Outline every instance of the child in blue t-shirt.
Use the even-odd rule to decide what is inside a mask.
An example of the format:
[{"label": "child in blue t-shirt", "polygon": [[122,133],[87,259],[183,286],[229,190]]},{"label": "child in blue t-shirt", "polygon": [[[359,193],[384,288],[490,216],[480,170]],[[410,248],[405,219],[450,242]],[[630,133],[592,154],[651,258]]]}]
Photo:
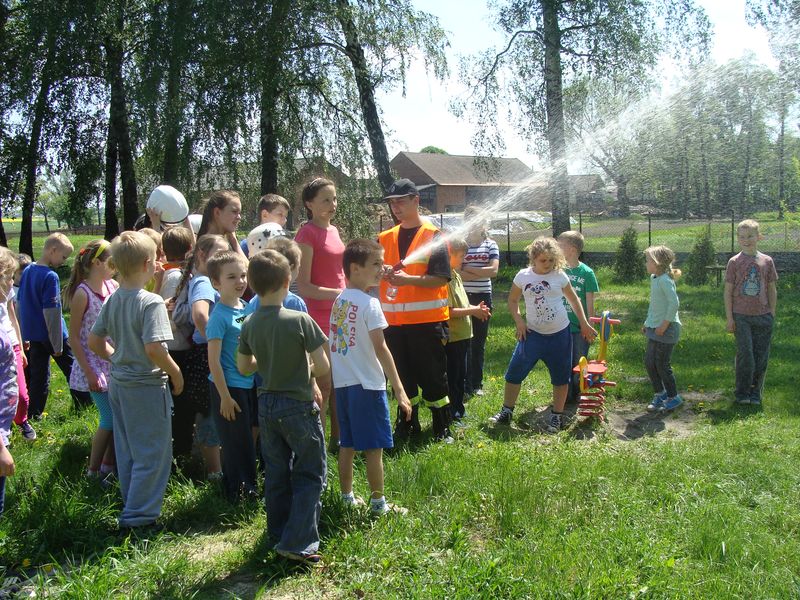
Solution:
[{"label": "child in blue t-shirt", "polygon": [[[274,250],[286,257],[289,262],[291,271],[291,283],[295,282],[299,272],[301,256],[301,251],[299,245],[291,239],[284,237],[275,237],[268,240],[264,249],[269,249]],[[299,296],[288,290],[286,297],[283,302],[283,307],[289,309],[296,310],[301,312],[308,313],[308,310],[305,301]],[[254,312],[260,307],[258,295],[251,298],[247,311],[247,315]]]},{"label": "child in blue t-shirt", "polygon": [[[67,329],[61,314],[61,295],[59,278],[54,270],[62,265],[73,252],[73,246],[67,237],[60,233],[52,233],[45,241],[42,256],[25,270],[21,276],[17,304],[19,320],[23,339],[31,344],[27,353],[28,365],[29,419],[39,419],[44,411],[49,392],[50,376],[50,361],[51,355],[67,380],[69,380],[74,359],[67,337]],[[88,393],[70,389],[75,407],[84,407],[93,404]]]},{"label": "child in blue t-shirt", "polygon": [[211,282],[220,295],[205,329],[208,348],[210,407],[224,451],[222,455],[223,482],[226,496],[234,502],[242,495],[256,496],[256,462],[254,428],[257,433],[258,408],[253,376],[239,373],[236,362],[240,331],[245,318],[247,305],[241,298],[247,287],[247,263],[240,254],[230,251],[225,251],[216,254],[207,261],[206,269]]}]

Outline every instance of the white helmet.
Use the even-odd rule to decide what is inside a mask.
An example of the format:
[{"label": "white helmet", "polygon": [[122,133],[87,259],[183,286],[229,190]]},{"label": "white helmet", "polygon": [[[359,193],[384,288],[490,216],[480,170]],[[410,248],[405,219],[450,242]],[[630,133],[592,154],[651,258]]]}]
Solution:
[{"label": "white helmet", "polygon": [[248,235],[247,240],[248,254],[251,256],[268,248],[266,245],[270,238],[280,236],[287,236],[286,232],[276,223],[264,223],[254,228]]},{"label": "white helmet", "polygon": [[202,223],[203,215],[201,214],[189,214],[188,217],[193,231],[196,235],[199,233],[200,227]]},{"label": "white helmet", "polygon": [[162,222],[169,224],[174,224],[183,222],[189,213],[189,208],[184,196],[181,192],[169,185],[160,185],[153,190],[148,199],[146,206],[149,209],[153,209],[160,213]]}]

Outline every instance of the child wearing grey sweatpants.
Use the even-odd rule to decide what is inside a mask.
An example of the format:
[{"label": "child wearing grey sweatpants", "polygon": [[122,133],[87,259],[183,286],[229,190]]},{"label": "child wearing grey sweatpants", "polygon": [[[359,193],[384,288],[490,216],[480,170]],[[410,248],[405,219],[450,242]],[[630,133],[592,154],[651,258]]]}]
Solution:
[{"label": "child wearing grey sweatpants", "polygon": [[121,529],[153,526],[160,514],[171,466],[171,419],[172,397],[168,384],[171,378],[173,392],[179,394],[183,387],[183,379],[179,369],[168,353],[164,342],[173,339],[164,300],[158,295],[142,289],[155,272],[156,244],[147,236],[137,232],[125,231],[111,244],[111,260],[119,275],[120,288],[105,302],[90,335],[88,347],[99,356],[111,362],[109,389],[109,399],[115,424],[114,435],[118,473],[124,508],[118,520]]}]

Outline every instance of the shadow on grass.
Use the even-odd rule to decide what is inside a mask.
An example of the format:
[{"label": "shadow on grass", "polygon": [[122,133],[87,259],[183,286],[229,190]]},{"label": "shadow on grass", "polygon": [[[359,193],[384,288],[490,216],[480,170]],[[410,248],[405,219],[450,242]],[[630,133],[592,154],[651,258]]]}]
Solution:
[{"label": "shadow on grass", "polygon": [[[286,580],[300,574],[325,571],[324,560],[322,566],[318,568],[307,566],[281,557],[273,549],[275,542],[264,532],[259,538],[250,554],[250,558],[235,570],[228,573],[225,577],[204,585],[193,591],[203,598],[241,598],[249,600],[262,596],[264,592],[277,587]],[[323,494],[322,502],[323,506],[319,528],[322,548],[326,547],[329,540],[339,539],[345,532],[369,528],[372,521],[366,507],[353,509],[345,506],[334,491],[329,486]],[[310,589],[315,583],[306,581],[297,582],[302,589],[291,590],[291,597],[310,597],[319,595],[319,589]]]},{"label": "shadow on grass", "polygon": [[746,419],[763,411],[762,405],[742,405],[732,402],[723,404],[721,402],[717,407],[707,410],[706,414],[708,418],[713,425],[717,425],[726,424]]}]

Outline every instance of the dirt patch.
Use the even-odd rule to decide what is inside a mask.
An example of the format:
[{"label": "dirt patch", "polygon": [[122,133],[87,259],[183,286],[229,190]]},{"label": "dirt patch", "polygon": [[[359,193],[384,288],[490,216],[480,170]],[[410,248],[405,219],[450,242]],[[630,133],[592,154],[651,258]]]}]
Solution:
[{"label": "dirt patch", "polygon": [[697,427],[699,421],[703,419],[703,413],[715,402],[721,400],[722,396],[719,392],[706,393],[688,391],[682,394],[685,403],[676,410],[663,413],[649,413],[644,405],[629,405],[610,407],[606,410],[607,427],[617,438],[628,441],[638,439],[646,436],[663,435],[679,439],[689,437]]}]

